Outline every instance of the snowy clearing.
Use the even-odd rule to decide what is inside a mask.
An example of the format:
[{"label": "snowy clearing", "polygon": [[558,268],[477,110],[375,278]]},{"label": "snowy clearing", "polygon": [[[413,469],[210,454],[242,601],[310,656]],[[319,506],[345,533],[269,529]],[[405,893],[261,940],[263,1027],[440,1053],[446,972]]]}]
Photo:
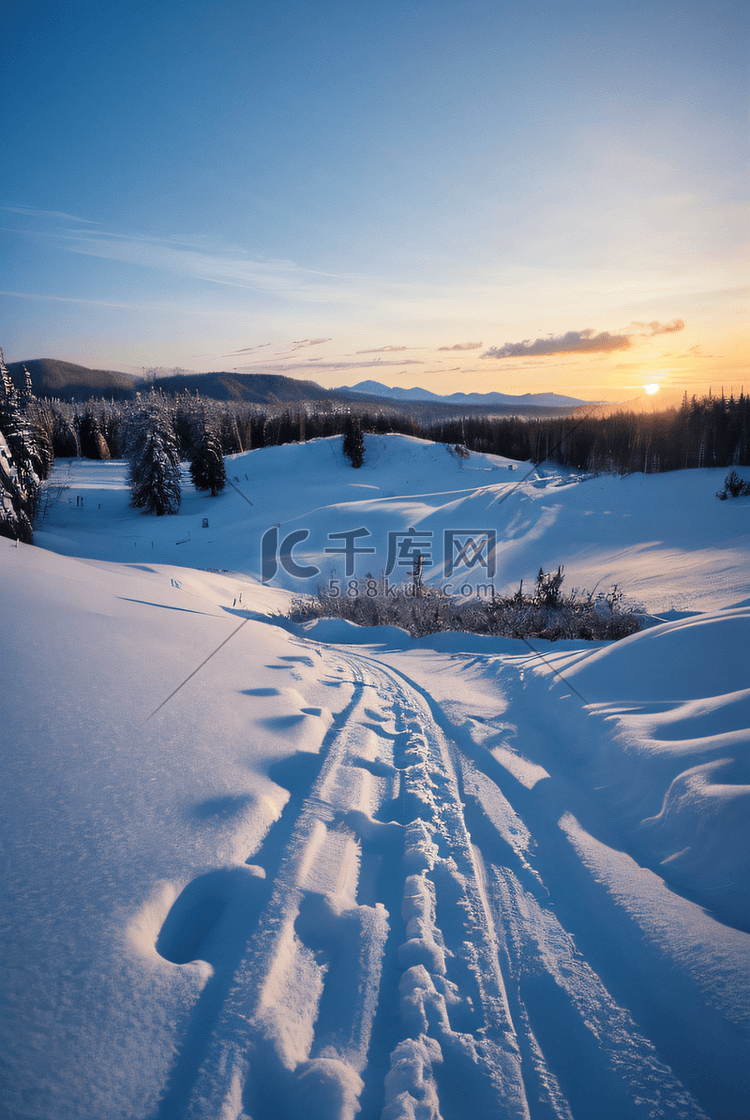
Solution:
[{"label": "snowy clearing", "polygon": [[[365,467],[351,470],[336,439],[250,452],[226,461],[232,487],[213,500],[185,486],[179,515],[154,519],[129,508],[125,464],[59,461],[35,548],[0,540],[3,597],[2,978],[0,1115],[16,1120],[348,1120],[468,1120],[475,1115],[552,1120],[750,1117],[750,500],[717,501],[721,470],[581,480],[503,460],[475,454],[463,464],[437,445],[393,436],[368,438]],[[431,549],[428,582],[493,583],[499,593],[563,563],[570,587],[619,584],[651,614],[651,627],[618,643],[533,643],[452,633],[414,641],[400,629],[365,629],[334,619],[297,627],[278,617],[294,595],[319,583],[381,573],[393,559],[392,580],[402,582],[409,567],[396,547],[410,531]],[[493,555],[463,546],[482,537]]]}]

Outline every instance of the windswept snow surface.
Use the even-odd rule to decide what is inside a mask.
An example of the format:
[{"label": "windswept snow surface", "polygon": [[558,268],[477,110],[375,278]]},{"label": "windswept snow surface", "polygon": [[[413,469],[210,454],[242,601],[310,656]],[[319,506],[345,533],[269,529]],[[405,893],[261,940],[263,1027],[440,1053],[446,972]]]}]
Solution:
[{"label": "windswept snow surface", "polygon": [[[750,501],[716,501],[722,471],[590,479],[540,472],[486,455],[461,463],[440,447],[401,437],[367,437],[367,465],[353,472],[335,439],[247,453],[227,464],[234,487],[214,500],[185,487],[179,515],[154,519],[129,510],[123,463],[59,462],[53,481],[63,487],[29,548],[1,539],[3,660],[0,1115],[15,1120],[469,1120],[478,1115],[536,1120],[747,1119],[750,1115],[750,672]],[[398,628],[367,629],[332,619],[297,627],[277,618],[295,591],[346,576],[346,539],[377,551],[350,556],[357,578],[387,567],[389,544],[411,529],[432,545],[430,578],[443,579],[446,546],[495,532],[495,574],[485,553],[453,554],[458,580],[504,589],[562,562],[570,586],[618,583],[653,615],[651,628],[618,643],[526,643],[453,633],[413,641]],[[298,580],[295,565],[320,569]]]}]

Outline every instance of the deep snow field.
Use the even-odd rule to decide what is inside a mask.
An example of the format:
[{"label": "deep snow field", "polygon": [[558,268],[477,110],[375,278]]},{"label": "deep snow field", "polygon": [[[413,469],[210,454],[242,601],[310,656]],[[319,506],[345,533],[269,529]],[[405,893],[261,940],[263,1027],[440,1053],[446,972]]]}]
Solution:
[{"label": "deep snow field", "polygon": [[[59,460],[34,548],[0,539],[3,655],[0,928],[0,1117],[21,1120],[471,1120],[477,1117],[543,1120],[749,1119],[750,1090],[750,499],[716,500],[726,470],[585,478],[478,454],[461,463],[442,446],[400,436],[366,437],[366,465],[356,472],[341,455],[341,438],[253,451],[226,460],[231,487],[214,499],[185,487],[179,515],[154,519],[129,508],[126,464]],[[428,554],[427,581],[508,591],[563,563],[566,589],[619,586],[649,614],[649,628],[618,643],[525,642],[452,633],[414,640],[398,628],[366,629],[331,619],[298,627],[278,617],[295,594],[335,580],[345,594],[349,578],[407,579],[409,538]]]}]

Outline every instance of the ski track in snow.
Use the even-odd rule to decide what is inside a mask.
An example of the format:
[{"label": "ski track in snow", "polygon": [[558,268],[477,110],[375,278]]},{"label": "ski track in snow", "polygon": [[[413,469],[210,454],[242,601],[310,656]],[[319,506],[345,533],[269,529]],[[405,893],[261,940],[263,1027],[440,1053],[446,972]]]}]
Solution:
[{"label": "ski track in snow", "polygon": [[[154,1120],[318,1120],[461,1120],[476,1113],[522,1120],[584,1120],[674,1117],[698,1120],[706,1116],[625,1009],[617,1003],[558,917],[538,862],[534,829],[505,797],[476,749],[471,760],[449,733],[449,719],[403,675],[362,654],[328,649],[324,656],[331,688],[347,686],[352,696],[328,729],[319,756],[303,752],[271,769],[271,777],[290,792],[287,806],[258,851],[248,855],[248,866],[208,875],[186,887],[163,926],[156,948],[169,959],[222,961],[204,987]],[[542,835],[572,850],[554,821]],[[292,658],[284,666],[300,680]]]},{"label": "ski track in snow", "polygon": [[[24,874],[9,864],[10,1015],[5,1025],[10,1116],[156,1120],[471,1120],[475,1116],[533,1120],[750,1120],[747,1052],[750,962],[746,899],[748,506],[715,501],[716,471],[587,481],[556,474],[517,486],[499,473],[481,487],[442,449],[405,437],[372,437],[356,484],[334,440],[264,449],[234,458],[238,487],[211,502],[209,532],[204,499],[186,487],[180,517],[145,521],[129,509],[123,464],[77,463],[38,537],[50,549],[4,553],[19,599],[7,595],[20,662],[10,660],[6,804],[20,803],[11,834]],[[444,633],[423,646],[385,628],[374,635],[340,620],[322,620],[301,634],[270,620],[299,582],[282,569],[274,588],[243,577],[257,570],[263,533],[274,523],[311,532],[308,560],[328,575],[325,541],[347,527],[367,526],[384,562],[388,534],[417,526],[438,543],[455,527],[498,528],[498,588],[565,559],[571,586],[621,582],[653,611],[699,614],[597,650],[564,643],[537,656],[510,640]],[[89,917],[103,952],[93,971],[86,962]],[[508,469],[505,461],[475,456],[483,471]]]}]

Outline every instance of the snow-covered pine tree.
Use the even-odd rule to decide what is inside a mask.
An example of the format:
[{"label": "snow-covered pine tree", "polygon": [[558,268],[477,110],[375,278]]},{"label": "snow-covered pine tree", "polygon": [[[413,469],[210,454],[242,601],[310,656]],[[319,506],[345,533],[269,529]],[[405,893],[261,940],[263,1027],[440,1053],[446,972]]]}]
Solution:
[{"label": "snow-covered pine tree", "polygon": [[76,426],[71,413],[71,406],[63,402],[58,401],[52,405],[52,441],[54,454],[60,457],[71,458],[79,457],[81,453],[80,443]]},{"label": "snow-covered pine tree", "polygon": [[47,475],[51,466],[41,454],[32,430],[22,412],[19,395],[11,379],[0,348],[0,432],[3,436],[2,465],[0,472],[0,488],[3,494],[0,518],[0,530],[3,535],[29,543],[33,541],[32,521],[37,511],[41,489],[41,478]]},{"label": "snow-covered pine tree", "polygon": [[203,491],[210,491],[212,496],[216,496],[226,486],[226,474],[220,436],[216,431],[210,428],[205,428],[198,440],[191,460],[190,469],[191,476],[196,489]]},{"label": "snow-covered pine tree", "polygon": [[22,496],[19,488],[17,474],[7,442],[0,429],[0,536],[30,544],[33,543],[33,530],[30,519],[25,511]]},{"label": "snow-covered pine tree", "polygon": [[83,414],[77,416],[79,445],[81,449],[81,455],[87,458],[99,460],[107,460],[111,458],[111,454],[105,438],[102,432],[99,419],[91,407],[87,407]]},{"label": "snow-covered pine tree", "polygon": [[26,439],[33,469],[39,480],[46,480],[51,473],[55,460],[52,436],[53,426],[53,414],[49,401],[38,399],[34,392],[29,372],[24,365],[25,387],[19,398],[19,403],[25,425]]},{"label": "snow-covered pine tree", "polygon": [[24,385],[23,389],[21,392],[21,397],[24,407],[30,402],[35,399],[35,397],[31,375],[26,365],[23,365]]},{"label": "snow-covered pine tree", "polygon": [[171,418],[165,402],[153,393],[136,419],[129,443],[131,505],[157,515],[172,514],[178,511],[181,499],[179,448]]}]

